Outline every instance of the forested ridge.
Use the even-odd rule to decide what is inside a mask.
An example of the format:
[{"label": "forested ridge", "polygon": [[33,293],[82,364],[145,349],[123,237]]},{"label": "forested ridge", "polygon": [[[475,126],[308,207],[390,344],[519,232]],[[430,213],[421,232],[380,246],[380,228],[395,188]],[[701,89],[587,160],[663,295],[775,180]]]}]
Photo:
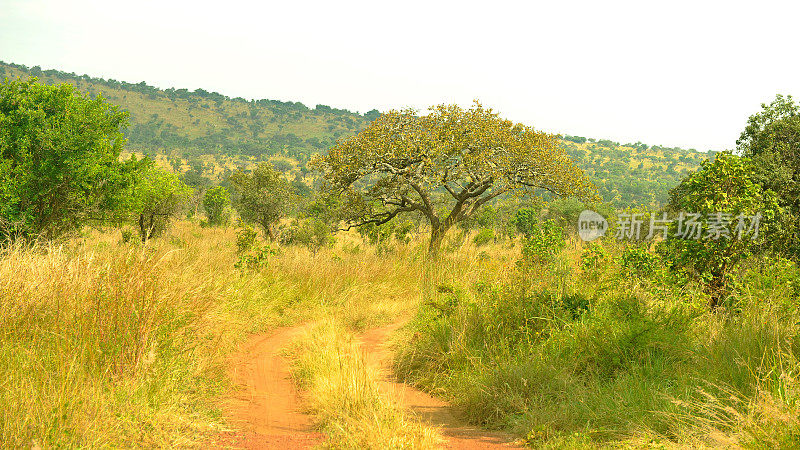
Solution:
[{"label": "forested ridge", "polygon": [[[44,84],[70,83],[84,93],[102,96],[130,113],[130,124],[126,131],[127,151],[147,155],[184,176],[190,184],[225,184],[229,176],[238,168],[252,169],[260,161],[270,161],[290,179],[301,179],[310,184],[306,165],[312,155],[323,153],[340,139],[356,134],[380,114],[376,109],[363,114],[324,105],[309,107],[299,102],[234,98],[201,89],[159,89],[142,82],[136,84],[20,65],[0,61],[0,78],[36,77]],[[694,150],[647,145],[640,142],[623,144],[609,140],[566,135],[560,140],[567,152],[598,188],[602,199],[616,207],[664,204],[667,199],[667,192],[688,172],[697,169],[702,161],[713,154]]]}]

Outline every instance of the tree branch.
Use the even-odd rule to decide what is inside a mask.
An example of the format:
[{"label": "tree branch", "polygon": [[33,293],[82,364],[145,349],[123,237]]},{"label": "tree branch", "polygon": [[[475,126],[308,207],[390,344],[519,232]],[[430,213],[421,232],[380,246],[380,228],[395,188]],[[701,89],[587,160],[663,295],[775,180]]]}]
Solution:
[{"label": "tree branch", "polygon": [[385,213],[378,214],[371,218],[364,218],[355,223],[351,223],[345,228],[336,228],[340,231],[348,231],[353,228],[371,224],[381,225],[387,223],[399,214],[405,212],[411,212],[416,209],[412,207],[400,207]]}]

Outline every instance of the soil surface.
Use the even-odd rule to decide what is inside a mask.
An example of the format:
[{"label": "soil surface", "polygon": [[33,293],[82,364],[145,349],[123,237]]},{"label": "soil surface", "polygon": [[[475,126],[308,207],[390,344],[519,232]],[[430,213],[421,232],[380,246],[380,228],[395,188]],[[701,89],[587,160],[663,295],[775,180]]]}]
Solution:
[{"label": "soil surface", "polygon": [[229,375],[236,385],[240,387],[238,395],[227,402],[226,406],[231,422],[244,431],[226,434],[216,445],[220,447],[254,449],[298,449],[311,448],[323,442],[325,436],[312,430],[312,418],[303,413],[301,401],[290,377],[289,362],[281,353],[290,342],[304,331],[308,325],[279,328],[267,334],[252,337],[232,359]]},{"label": "soil surface", "polygon": [[[241,389],[236,397],[226,400],[226,406],[231,422],[243,431],[223,434],[208,446],[219,448],[269,449],[299,449],[312,448],[324,442],[324,435],[314,431],[312,418],[304,413],[300,398],[290,378],[289,363],[281,352],[291,341],[307,329],[308,325],[275,329],[269,334],[253,336],[231,360],[229,375]],[[393,380],[389,368],[392,356],[387,342],[390,334],[402,326],[402,322],[367,331],[359,338],[368,363],[382,373],[381,390],[392,396],[420,422],[438,429],[445,440],[444,448],[461,449],[520,448],[515,445],[511,436],[500,432],[492,432],[468,425],[457,417],[451,405],[413,387]]]}]

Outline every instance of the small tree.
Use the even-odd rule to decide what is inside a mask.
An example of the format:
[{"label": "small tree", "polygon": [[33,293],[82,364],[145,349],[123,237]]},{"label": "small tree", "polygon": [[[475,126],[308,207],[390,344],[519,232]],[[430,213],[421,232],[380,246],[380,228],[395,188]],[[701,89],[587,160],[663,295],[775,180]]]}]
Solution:
[{"label": "small tree", "polygon": [[227,224],[229,217],[228,213],[226,209],[230,203],[230,197],[227,189],[219,186],[209,189],[204,195],[202,204],[205,210],[209,225],[214,226],[224,225]]},{"label": "small tree", "polygon": [[447,231],[455,224],[471,216],[488,202],[504,194],[531,195],[538,189],[562,196],[596,197],[595,188],[558,144],[557,137],[501,118],[490,109],[485,109],[478,102],[471,108],[466,110],[454,105],[443,105],[432,108],[428,115],[418,116],[413,110],[391,111],[376,119],[358,135],[341,142],[324,155],[312,161],[312,166],[321,172],[326,182],[323,188],[328,194],[343,198],[342,216],[348,227],[387,223],[400,214],[421,213],[428,221],[431,229],[429,253],[436,254]]},{"label": "small tree", "polygon": [[179,214],[192,194],[192,189],[179,180],[177,175],[158,168],[148,159],[143,159],[140,164],[140,173],[133,185],[129,195],[129,203],[128,207],[143,243],[151,238],[156,237],[165,231],[170,221]]},{"label": "small tree", "polygon": [[293,200],[292,187],[273,166],[267,163],[262,163],[250,174],[239,171],[230,177],[230,181],[236,193],[234,206],[242,220],[247,223],[254,223],[260,225],[273,242],[276,238],[275,225],[286,213]]},{"label": "small tree", "polygon": [[[704,161],[700,169],[687,176],[670,194],[669,209],[673,212],[698,213],[707,218],[716,213],[726,214],[735,227],[739,215],[761,215],[757,240],[751,235],[746,235],[715,238],[705,235],[697,239],[669,239],[659,243],[659,250],[674,262],[674,267],[685,269],[704,284],[710,296],[710,308],[716,307],[724,294],[726,278],[731,270],[739,261],[766,248],[765,242],[775,218],[781,212],[774,192],[764,189],[755,182],[756,170],[749,159],[721,152],[713,162]],[[707,229],[707,221],[703,229]],[[745,223],[749,229],[750,223]]]}]

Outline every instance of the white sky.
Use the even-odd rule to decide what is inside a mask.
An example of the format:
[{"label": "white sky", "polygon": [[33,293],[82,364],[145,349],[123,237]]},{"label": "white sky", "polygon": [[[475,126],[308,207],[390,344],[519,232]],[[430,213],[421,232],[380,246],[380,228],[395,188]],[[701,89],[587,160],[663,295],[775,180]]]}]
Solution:
[{"label": "white sky", "polygon": [[362,112],[411,106],[421,109],[442,102],[469,105],[475,97],[507,117],[547,131],[622,141],[715,150],[732,148],[748,116],[779,93],[800,95],[800,2],[652,1],[445,2],[404,0],[381,3],[376,1],[276,2],[220,1],[0,0],[0,60],[131,82],[143,81],[161,88],[202,88],[235,97],[300,101],[311,107],[320,104]]}]

